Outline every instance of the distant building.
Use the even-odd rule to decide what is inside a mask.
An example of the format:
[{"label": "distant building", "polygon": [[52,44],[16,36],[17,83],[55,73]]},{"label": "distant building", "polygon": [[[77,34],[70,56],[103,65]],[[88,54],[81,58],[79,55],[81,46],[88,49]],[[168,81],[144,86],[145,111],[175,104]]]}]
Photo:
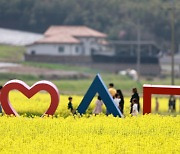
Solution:
[{"label": "distant building", "polygon": [[[151,41],[139,41],[141,42],[135,41],[122,41],[116,40],[118,41],[109,41],[109,47],[113,50],[107,54],[105,53],[100,53],[96,52],[96,53],[92,55],[92,62],[96,64],[96,68],[100,68],[117,72],[124,70],[130,70],[128,69],[138,70],[139,68],[139,73],[142,75],[159,75],[161,71],[161,68],[159,62],[159,58],[161,54],[161,52],[155,42]],[[139,67],[138,64],[138,51],[139,53]]]},{"label": "distant building", "polygon": [[159,63],[159,55],[160,51],[154,42],[148,41],[141,41],[138,48],[138,41],[106,41],[106,34],[97,31],[93,29],[89,28],[85,26],[52,26],[44,33],[44,37],[27,46],[27,51],[25,55],[25,60],[28,61],[42,62],[55,63],[68,64],[80,66],[87,66],[93,68],[114,72],[118,72],[122,70],[131,69],[137,70],[137,51],[140,50],[140,70],[142,75],[158,75],[161,71]]},{"label": "distant building", "polygon": [[50,26],[44,34],[44,37],[27,46],[27,50],[26,54],[28,55],[32,55],[61,56],[89,56],[98,51],[99,52],[103,52],[107,50],[106,47],[107,43],[105,39],[106,39],[106,34],[97,31],[88,27],[84,26]]},{"label": "distant building", "polygon": [[[92,57],[95,62],[103,62],[105,61],[111,63],[116,63],[133,64],[137,63],[138,44],[138,41],[109,41],[109,47],[110,45],[112,50],[113,48],[113,52],[111,51],[109,55],[101,53],[96,52]],[[151,41],[141,41],[139,45],[140,59],[140,63],[143,64],[159,64],[159,57],[161,53],[160,49],[158,47],[155,42]]]}]

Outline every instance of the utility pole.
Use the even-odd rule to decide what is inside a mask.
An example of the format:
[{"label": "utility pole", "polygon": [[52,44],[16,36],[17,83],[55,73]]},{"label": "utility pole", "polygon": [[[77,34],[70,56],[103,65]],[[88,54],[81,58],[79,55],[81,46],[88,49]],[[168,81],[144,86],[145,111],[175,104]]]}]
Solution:
[{"label": "utility pole", "polygon": [[140,65],[141,61],[140,63],[141,53],[141,36],[140,23],[138,19],[137,26],[137,67],[136,65],[137,69],[138,77],[138,81],[140,80],[140,76],[141,74],[140,69]]},{"label": "utility pole", "polygon": [[174,57],[175,43],[175,5],[174,0],[171,0],[171,84],[174,85]]}]

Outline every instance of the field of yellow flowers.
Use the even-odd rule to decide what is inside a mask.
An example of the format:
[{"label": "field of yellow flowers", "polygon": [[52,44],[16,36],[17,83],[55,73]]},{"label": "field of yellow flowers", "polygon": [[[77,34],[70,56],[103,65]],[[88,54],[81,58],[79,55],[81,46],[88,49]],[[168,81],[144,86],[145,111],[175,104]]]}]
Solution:
[{"label": "field of yellow flowers", "polygon": [[[48,106],[50,99],[49,95],[45,93],[40,93],[33,97],[30,101],[21,94],[16,92],[10,92],[10,100],[13,106],[22,116],[20,117],[15,117],[1,116],[0,119],[1,124],[0,131],[1,136],[0,143],[0,152],[3,153],[88,153],[162,153],[180,153],[180,116],[164,116],[156,114],[145,115],[145,116],[140,115],[137,117],[132,117],[128,115],[129,109],[129,98],[125,98],[125,118],[116,118],[112,116],[105,116],[104,114],[96,116],[90,114],[95,104],[92,102],[88,110],[88,114],[81,117],[79,115],[73,116],[71,114],[67,109],[67,100],[68,96],[61,95],[60,97],[61,101],[56,113],[56,117],[47,117],[41,118],[37,115],[43,114]],[[82,98],[81,96],[73,96],[74,107],[77,107]],[[165,110],[167,103],[160,104],[160,109]],[[167,102],[167,99],[163,98],[158,100]]]},{"label": "field of yellow flowers", "polygon": [[[50,99],[50,95],[46,93],[39,93],[37,94],[29,100],[24,95],[19,92],[15,91],[12,91],[9,96],[11,104],[18,112],[18,113],[22,115],[26,113],[28,115],[42,115],[47,109],[49,105]],[[70,115],[72,114],[67,110],[68,99],[68,96],[66,95],[60,95],[60,103],[55,114],[62,117],[66,117]],[[159,100],[159,113],[168,114],[168,97],[159,97],[158,102]],[[77,108],[81,101],[83,97],[82,96],[74,95],[73,98],[73,104],[74,108]],[[125,104],[124,109],[125,115],[128,115],[129,114],[130,106],[130,101],[129,103],[130,97],[125,97]],[[87,108],[87,113],[91,114],[95,104],[94,103],[96,99],[96,96],[91,103],[88,109]],[[180,112],[180,99],[177,99],[176,104],[176,110],[179,114]],[[152,100],[152,112],[155,113],[155,97],[153,97]],[[143,108],[143,101],[141,97],[140,101],[141,105],[141,108]],[[105,106],[103,106],[103,110],[105,114]]]}]

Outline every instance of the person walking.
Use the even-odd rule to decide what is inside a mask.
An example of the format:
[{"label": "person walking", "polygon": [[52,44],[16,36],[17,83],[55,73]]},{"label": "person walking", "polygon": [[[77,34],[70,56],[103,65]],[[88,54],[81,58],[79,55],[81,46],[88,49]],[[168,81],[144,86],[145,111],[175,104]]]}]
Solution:
[{"label": "person walking", "polygon": [[102,107],[103,103],[101,97],[99,95],[95,103],[95,107],[93,111],[93,114],[97,115],[98,114],[102,112]]},{"label": "person walking", "polygon": [[124,111],[124,97],[122,92],[119,88],[117,91],[117,93],[118,93],[120,97],[120,101],[119,104],[120,110],[123,115]]},{"label": "person walking", "polygon": [[[108,90],[113,100],[115,98],[116,90],[114,87],[114,84],[113,83],[109,83],[109,87]],[[110,114],[108,110],[107,109],[106,107],[106,115],[109,115]]]},{"label": "person walking", "polygon": [[132,91],[133,95],[132,95],[130,100],[131,104],[130,115],[132,112],[132,108],[133,106],[132,101],[135,97],[137,101],[138,113],[140,110],[140,106],[139,99],[140,101],[139,95],[137,91],[137,88],[133,88]]},{"label": "person walking", "polygon": [[120,110],[120,106],[119,105],[121,100],[119,94],[117,93],[115,94],[114,103],[119,110]]},{"label": "person walking", "polygon": [[172,94],[169,99],[169,103],[168,104],[169,108],[169,112],[175,112],[176,110],[176,100],[174,96]]},{"label": "person walking", "polygon": [[73,113],[74,112],[72,102],[73,97],[72,99],[71,95],[70,97],[68,97],[69,102],[68,103],[68,109]]},{"label": "person walking", "polygon": [[112,97],[114,98],[116,93],[116,89],[114,88],[114,84],[113,83],[109,83],[109,89],[108,90]]}]

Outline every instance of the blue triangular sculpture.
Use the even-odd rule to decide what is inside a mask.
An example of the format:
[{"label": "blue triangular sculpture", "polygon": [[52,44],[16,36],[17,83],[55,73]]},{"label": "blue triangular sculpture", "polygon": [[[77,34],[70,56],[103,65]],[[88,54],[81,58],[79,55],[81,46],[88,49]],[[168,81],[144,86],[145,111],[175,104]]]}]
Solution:
[{"label": "blue triangular sculpture", "polygon": [[105,85],[100,75],[98,74],[97,74],[94,80],[89,88],[80,104],[77,109],[77,110],[80,114],[84,114],[90,103],[96,94],[97,93],[98,93],[105,105],[107,109],[110,114],[114,114],[112,115],[115,116],[123,117],[123,116],[119,109],[118,109],[114,103],[112,98],[108,91],[108,90]]}]

